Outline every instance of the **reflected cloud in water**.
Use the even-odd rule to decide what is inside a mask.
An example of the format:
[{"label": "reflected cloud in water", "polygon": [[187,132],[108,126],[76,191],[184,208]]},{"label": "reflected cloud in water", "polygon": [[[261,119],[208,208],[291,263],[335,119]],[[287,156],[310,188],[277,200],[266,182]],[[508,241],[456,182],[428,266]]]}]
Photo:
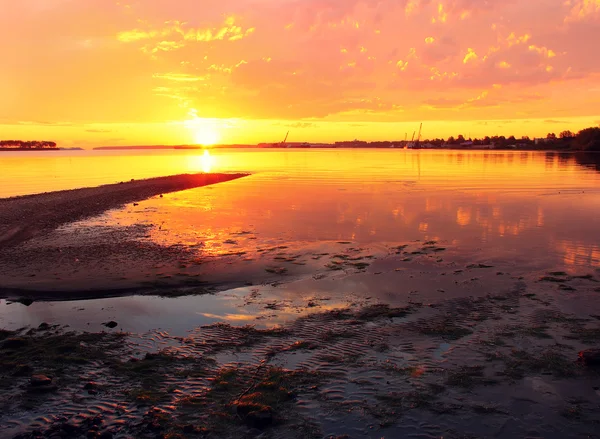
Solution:
[{"label": "reflected cloud in water", "polygon": [[595,223],[600,214],[600,174],[581,164],[583,159],[573,155],[525,152],[489,152],[425,151],[421,153],[407,153],[391,151],[319,150],[304,152],[267,151],[263,152],[232,152],[214,150],[195,157],[198,165],[217,171],[242,168],[242,164],[259,172],[245,179],[168,195],[161,199],[145,201],[143,210],[127,208],[112,212],[99,219],[95,223],[129,225],[140,223],[151,225],[148,239],[166,245],[182,244],[195,247],[200,254],[215,256],[247,253],[251,255],[268,245],[300,246],[330,241],[352,241],[361,246],[381,246],[391,243],[415,240],[438,240],[458,246],[465,251],[482,248],[492,257],[516,257],[549,262],[587,260],[565,256],[577,250],[578,254],[589,254],[588,262],[597,260],[594,250],[600,245]]}]

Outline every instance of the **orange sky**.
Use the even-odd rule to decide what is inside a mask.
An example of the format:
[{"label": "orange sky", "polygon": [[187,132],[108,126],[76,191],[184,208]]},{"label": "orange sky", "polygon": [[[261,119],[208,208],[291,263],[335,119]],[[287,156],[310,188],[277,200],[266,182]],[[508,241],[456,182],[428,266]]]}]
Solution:
[{"label": "orange sky", "polygon": [[23,0],[2,2],[0,52],[0,138],[51,139],[65,146],[213,142],[234,143],[280,141],[290,129],[290,141],[327,141],[360,138],[367,140],[402,139],[424,121],[424,137],[457,135],[474,136],[505,134],[538,136],[567,129],[576,130],[600,123],[600,57],[596,56],[600,32],[600,0],[239,0]]}]

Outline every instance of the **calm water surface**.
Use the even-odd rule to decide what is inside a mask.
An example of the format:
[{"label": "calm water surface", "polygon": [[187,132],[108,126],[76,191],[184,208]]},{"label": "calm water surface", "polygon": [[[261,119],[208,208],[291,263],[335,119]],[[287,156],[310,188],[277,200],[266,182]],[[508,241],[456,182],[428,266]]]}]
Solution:
[{"label": "calm water surface", "polygon": [[537,152],[427,151],[384,150],[219,150],[206,153],[199,151],[157,151],[129,152],[67,151],[47,153],[4,153],[0,158],[0,197],[110,183],[145,177],[204,171],[218,172],[249,171],[253,176],[235,182],[176,193],[159,200],[149,200],[138,210],[127,208],[111,212],[102,218],[104,222],[161,224],[160,230],[154,230],[153,238],[164,243],[206,244],[207,251],[219,252],[220,244],[232,230],[253,230],[264,240],[314,242],[332,240],[352,240],[364,245],[419,239],[436,239],[457,245],[484,246],[488,252],[513,252],[516,257],[557,256],[567,264],[597,266],[600,262],[600,235],[595,224],[600,215],[600,157]]},{"label": "calm water surface", "polygon": [[[232,182],[170,194],[142,202],[138,207],[127,206],[83,222],[84,227],[115,225],[124,226],[142,223],[153,225],[147,238],[162,244],[202,245],[202,253],[216,256],[238,250],[253,253],[259,246],[272,245],[313,248],[326,242],[349,241],[374,251],[383,250],[391,243],[435,240],[462,253],[472,260],[501,261],[523,269],[560,269],[580,273],[600,269],[600,233],[596,230],[600,211],[600,157],[531,152],[360,150],[214,150],[207,156],[201,151],[158,151],[124,154],[112,152],[61,152],[54,154],[3,154],[0,158],[0,197],[124,181],[129,179],[189,172],[251,171],[254,175]],[[216,318],[206,318],[207,310],[218,318],[232,312],[228,295],[216,299],[212,297],[183,299],[179,303],[195,303],[189,306],[169,305],[181,321],[195,324],[212,322]],[[168,306],[162,300],[126,298],[119,300],[137,307],[144,328],[149,328]],[[68,314],[76,304],[43,306],[51,314],[61,308]],[[257,239],[252,241],[235,237],[238,232],[249,232]],[[372,294],[378,286],[365,283],[364,294]],[[90,302],[89,307],[104,307],[103,302]],[[232,238],[237,241],[235,245],[225,243]]]}]

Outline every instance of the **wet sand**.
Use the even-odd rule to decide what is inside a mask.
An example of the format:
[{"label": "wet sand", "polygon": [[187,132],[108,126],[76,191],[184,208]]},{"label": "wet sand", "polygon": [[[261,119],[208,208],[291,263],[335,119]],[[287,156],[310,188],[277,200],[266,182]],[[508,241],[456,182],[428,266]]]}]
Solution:
[{"label": "wet sand", "polygon": [[107,210],[162,194],[233,180],[248,174],[183,174],[180,175],[154,178],[88,188],[61,191],[3,199],[0,199],[0,250],[14,246],[55,229],[61,225],[97,215]]},{"label": "wet sand", "polygon": [[[85,273],[107,258],[79,287],[103,285],[102,270],[124,264],[127,285],[132,285],[133,273],[150,274],[155,290],[112,291],[117,295],[145,292],[175,297],[160,299],[156,313],[146,317],[146,326],[137,324],[136,297],[116,303],[107,298],[93,305],[87,301],[65,302],[60,313],[55,303],[2,303],[0,342],[0,436],[24,439],[62,437],[285,438],[480,437],[540,437],[593,436],[598,417],[600,373],[578,361],[578,352],[600,345],[599,271],[564,272],[557,269],[536,270],[526,264],[492,260],[483,252],[466,254],[448,242],[419,241],[364,247],[349,241],[324,242],[313,248],[304,244],[264,245],[249,231],[233,231],[226,241],[229,251],[211,260],[177,246],[162,254],[153,249],[128,251],[138,241],[113,242],[140,232],[111,230],[105,236],[94,231],[92,248],[86,234],[69,238],[72,228],[19,246],[21,257],[51,251],[56,244],[67,257],[59,266],[66,279],[43,278],[39,285],[54,286],[54,300],[70,297],[62,288],[77,283],[77,269]],[[94,258],[73,263],[71,244],[78,242]],[[136,256],[154,254],[158,270]],[[227,291],[240,280],[251,285]],[[84,297],[85,290],[74,288],[70,293]],[[17,315],[32,310],[26,323]],[[219,298],[225,304],[222,309],[212,307]],[[47,261],[52,253],[43,253],[39,261]],[[220,295],[195,295],[220,290]],[[108,253],[117,249],[117,260]]]},{"label": "wet sand", "polygon": [[[485,437],[595,437],[600,380],[599,370],[578,360],[578,351],[596,347],[600,342],[599,272],[530,271],[508,264],[464,260],[436,244],[410,243],[393,248],[382,258],[367,258],[346,244],[334,243],[343,248],[318,259],[325,269],[311,280],[290,281],[281,269],[275,276],[280,281],[239,289],[238,314],[246,313],[254,322],[214,315],[214,321],[174,332],[163,329],[170,324],[157,315],[153,325],[160,329],[134,328],[130,311],[108,310],[73,311],[63,316],[39,314],[29,327],[0,331],[0,381],[3,391],[0,400],[0,435],[22,439],[61,437],[186,438],[306,438]],[[369,297],[356,289],[367,282],[375,297]],[[287,268],[303,258],[287,257],[279,263]],[[44,385],[30,378],[40,373],[48,378]],[[190,298],[166,300],[183,300],[192,314],[195,306]],[[294,282],[306,295],[293,298]],[[93,316],[96,321],[83,332],[77,331]],[[86,307],[86,302],[72,302],[71,307]],[[365,265],[356,267],[358,257]],[[26,307],[16,302],[9,307]],[[275,300],[272,289],[280,291]]]}]

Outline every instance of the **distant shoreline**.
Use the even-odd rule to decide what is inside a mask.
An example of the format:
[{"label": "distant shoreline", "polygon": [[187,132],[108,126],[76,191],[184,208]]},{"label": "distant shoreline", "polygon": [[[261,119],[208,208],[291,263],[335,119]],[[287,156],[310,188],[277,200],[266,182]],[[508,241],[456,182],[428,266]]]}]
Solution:
[{"label": "distant shoreline", "polygon": [[145,151],[168,150],[189,150],[234,149],[286,150],[302,150],[311,149],[315,150],[334,149],[345,150],[343,149],[362,150],[406,150],[417,151],[421,150],[430,151],[475,151],[532,152],[579,153],[584,153],[589,154],[597,151],[584,151],[571,149],[549,148],[494,148],[483,146],[477,146],[463,147],[457,146],[433,148],[411,148],[380,146],[339,146],[333,145],[305,146],[294,146],[282,147],[251,145],[222,145],[200,146],[187,146],[183,145],[171,146],[152,145],[148,146],[128,146],[98,147],[90,149],[78,148],[63,148],[41,149],[15,148],[0,148],[0,152],[18,152],[61,151]]},{"label": "distant shoreline", "polygon": [[578,150],[550,148],[494,148],[483,146],[462,147],[458,146],[433,148],[411,148],[380,146],[339,146],[331,144],[332,145],[312,146],[294,146],[282,147],[251,145],[221,145],[199,146],[131,146],[99,147],[90,149],[94,151],[125,151],[136,150],[140,151],[149,150],[200,150],[223,149],[254,149],[269,150],[330,149],[377,150],[387,149],[394,150],[406,150],[447,151],[524,151],[557,152],[572,153],[583,152]]},{"label": "distant shoreline", "polygon": [[50,151],[59,151],[62,149],[58,148],[8,148],[0,148],[0,152],[12,152],[16,151],[21,152],[21,151],[30,152],[36,152],[45,151],[43,152]]}]

